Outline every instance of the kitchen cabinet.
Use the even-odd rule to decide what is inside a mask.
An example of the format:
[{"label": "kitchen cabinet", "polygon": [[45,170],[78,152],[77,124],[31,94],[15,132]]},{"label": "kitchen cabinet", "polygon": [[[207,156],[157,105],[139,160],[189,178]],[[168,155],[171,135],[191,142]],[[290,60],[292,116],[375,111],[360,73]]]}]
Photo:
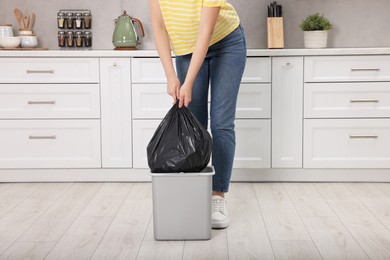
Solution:
[{"label": "kitchen cabinet", "polygon": [[132,120],[130,66],[130,59],[126,58],[100,58],[100,65],[101,91],[101,107],[102,113],[101,118],[102,144],[102,168],[132,168]]},{"label": "kitchen cabinet", "polygon": [[[269,168],[271,159],[270,154],[270,127],[271,105],[271,58],[248,58],[248,62],[243,77],[239,93],[236,118],[236,156],[234,162],[234,167],[239,168]],[[134,160],[133,164],[134,168],[148,168],[146,153],[146,148],[155,130],[170,108],[172,103],[171,97],[166,94],[166,81],[164,71],[158,58],[132,58],[132,95],[133,99],[132,103],[133,113],[133,156]]]},{"label": "kitchen cabinet", "polygon": [[95,58],[89,58],[85,59],[77,58],[57,59],[53,58],[6,58],[0,60],[0,169],[82,168],[101,168],[100,129],[99,68],[99,60]]},{"label": "kitchen cabinet", "polygon": [[[16,52],[0,60],[0,182],[37,181],[146,181],[150,179],[146,148],[156,129],[172,105],[172,98],[166,94],[166,79],[161,63],[155,52],[139,50],[135,52],[96,51],[80,52],[49,51],[40,53]],[[238,95],[235,124],[236,130],[236,150],[233,165],[232,181],[390,181],[390,49],[385,53],[378,49],[375,55],[364,54],[364,50],[325,49],[321,50],[264,50],[250,51]]]},{"label": "kitchen cabinet", "polygon": [[345,56],[329,57],[305,57],[305,93],[304,102],[305,106],[304,121],[304,168],[361,168],[390,168],[390,128],[390,105],[390,56],[361,56],[355,57]]},{"label": "kitchen cabinet", "polygon": [[272,59],[272,168],[302,168],[302,139],[303,131],[302,127],[303,119],[303,57],[277,57]]}]

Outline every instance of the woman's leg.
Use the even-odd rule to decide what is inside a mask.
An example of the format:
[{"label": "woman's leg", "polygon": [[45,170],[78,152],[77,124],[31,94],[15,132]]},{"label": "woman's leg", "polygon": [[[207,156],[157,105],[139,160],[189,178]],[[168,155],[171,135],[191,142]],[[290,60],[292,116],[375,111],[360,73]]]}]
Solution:
[{"label": "woman's leg", "polygon": [[211,130],[213,139],[212,162],[216,172],[213,178],[213,191],[218,194],[224,193],[228,191],[231,176],[235,150],[235,124],[234,126],[237,97],[246,61],[246,45],[243,31],[241,26],[222,40],[214,45],[210,47],[208,55],[210,59],[211,97]]}]

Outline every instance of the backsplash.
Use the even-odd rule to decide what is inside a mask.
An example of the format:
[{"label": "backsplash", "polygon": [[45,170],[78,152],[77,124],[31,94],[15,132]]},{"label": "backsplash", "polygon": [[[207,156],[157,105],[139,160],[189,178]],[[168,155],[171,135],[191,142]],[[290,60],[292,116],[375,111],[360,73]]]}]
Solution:
[{"label": "backsplash", "polygon": [[[386,0],[279,0],[278,3],[283,5],[285,36],[285,48],[303,48],[303,33],[299,27],[300,22],[308,15],[317,12],[324,14],[333,23],[334,27],[330,32],[328,47],[390,47],[390,2]],[[125,9],[131,17],[139,18],[144,26],[146,37],[142,39],[142,49],[155,49],[153,40],[149,15],[148,0],[112,0],[108,2],[104,0],[35,1],[15,0],[0,0],[0,24],[11,23],[16,35],[18,26],[12,11],[17,8],[30,13],[34,12],[37,16],[34,28],[40,43],[40,47],[47,47],[51,49],[58,49],[57,42],[57,35],[58,31],[56,23],[58,9],[90,9],[93,14],[92,32],[93,36],[93,49],[113,49],[112,36],[114,29],[114,21]],[[266,27],[266,7],[272,1],[256,0],[228,0],[236,9],[240,16],[246,35],[248,48],[267,48]]]}]

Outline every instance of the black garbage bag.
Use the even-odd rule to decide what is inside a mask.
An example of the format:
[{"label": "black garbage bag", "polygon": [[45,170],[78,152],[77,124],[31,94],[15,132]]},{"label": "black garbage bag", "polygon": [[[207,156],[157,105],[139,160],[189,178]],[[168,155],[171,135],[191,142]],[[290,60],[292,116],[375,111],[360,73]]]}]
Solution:
[{"label": "black garbage bag", "polygon": [[212,139],[209,133],[186,107],[178,108],[178,101],[169,111],[158,127],[147,147],[148,164],[152,173],[167,173],[190,172],[200,172],[208,165],[211,154]]}]

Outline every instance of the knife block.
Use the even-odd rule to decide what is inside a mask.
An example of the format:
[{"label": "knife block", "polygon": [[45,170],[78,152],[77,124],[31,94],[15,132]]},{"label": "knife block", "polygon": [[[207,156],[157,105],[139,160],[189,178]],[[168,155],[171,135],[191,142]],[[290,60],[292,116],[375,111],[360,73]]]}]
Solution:
[{"label": "knife block", "polygon": [[283,17],[268,17],[267,20],[267,30],[268,44],[268,48],[271,49],[284,48],[284,36],[283,21]]}]

